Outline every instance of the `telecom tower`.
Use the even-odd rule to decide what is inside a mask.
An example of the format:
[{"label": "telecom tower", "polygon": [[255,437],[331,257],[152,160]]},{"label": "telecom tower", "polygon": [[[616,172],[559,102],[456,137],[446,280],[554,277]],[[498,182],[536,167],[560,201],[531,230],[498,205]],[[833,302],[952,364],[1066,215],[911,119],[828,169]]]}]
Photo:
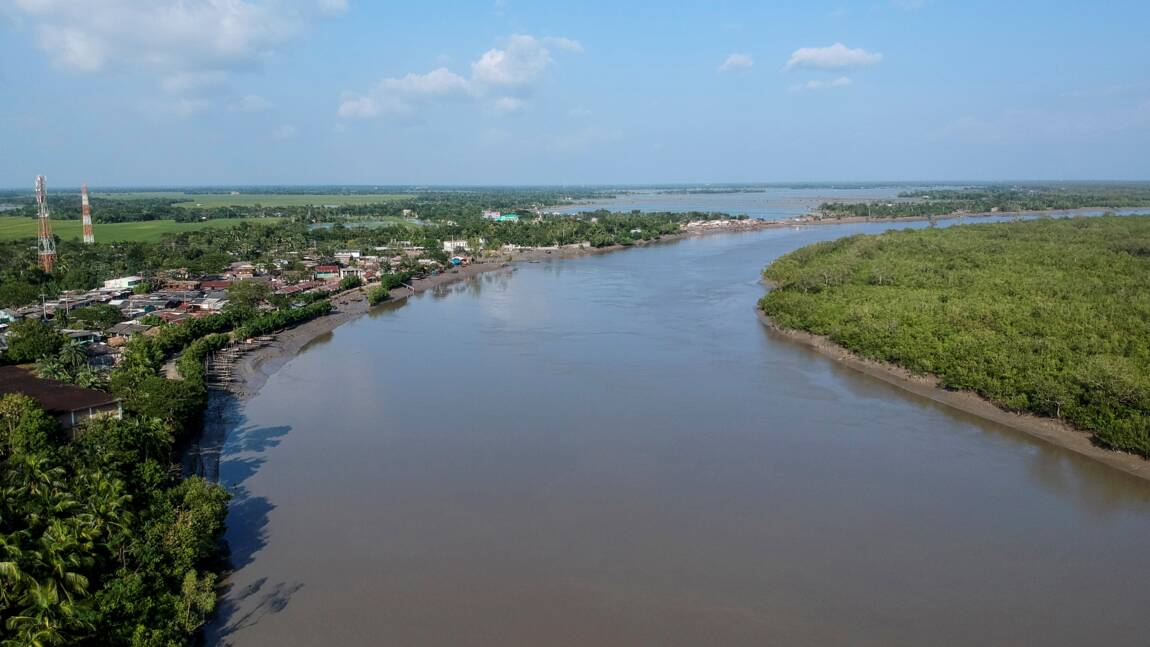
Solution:
[{"label": "telecom tower", "polygon": [[88,192],[86,184],[83,184],[81,193],[82,209],[83,242],[87,244],[94,243],[94,237],[92,227],[91,213]]},{"label": "telecom tower", "polygon": [[38,210],[38,223],[39,227],[38,242],[38,254],[40,265],[44,272],[49,273],[53,271],[56,260],[56,248],[51,229],[44,176],[40,175],[36,179],[35,187]]}]

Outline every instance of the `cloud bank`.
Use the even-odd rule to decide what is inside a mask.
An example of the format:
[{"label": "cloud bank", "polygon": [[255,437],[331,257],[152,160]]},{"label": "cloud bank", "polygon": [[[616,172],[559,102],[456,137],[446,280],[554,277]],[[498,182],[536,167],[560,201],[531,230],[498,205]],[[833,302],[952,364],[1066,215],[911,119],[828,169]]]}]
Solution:
[{"label": "cloud bank", "polygon": [[54,64],[62,69],[91,74],[126,71],[154,76],[163,92],[181,97],[195,96],[212,87],[226,84],[233,72],[255,68],[276,54],[277,50],[300,37],[312,21],[348,11],[347,0],[103,0],[92,8],[74,0],[8,0],[9,11],[35,30],[37,43]]},{"label": "cloud bank", "polygon": [[538,38],[530,35],[511,35],[502,47],[489,49],[470,65],[470,77],[462,76],[444,67],[422,74],[410,73],[402,77],[384,78],[366,93],[344,93],[336,115],[346,119],[365,119],[383,116],[406,116],[431,105],[448,101],[490,101],[490,107],[498,113],[507,114],[522,111],[527,105],[526,96],[554,64],[554,54],[558,52],[577,54],[583,51],[582,45],[575,40],[559,37]]}]

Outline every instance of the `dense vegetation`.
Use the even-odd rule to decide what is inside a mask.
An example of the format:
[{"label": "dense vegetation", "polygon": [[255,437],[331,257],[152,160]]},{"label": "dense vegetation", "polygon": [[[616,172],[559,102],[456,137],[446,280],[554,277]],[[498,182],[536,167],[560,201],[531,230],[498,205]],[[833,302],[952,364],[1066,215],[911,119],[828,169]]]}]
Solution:
[{"label": "dense vegetation", "polygon": [[1150,456],[1150,272],[1150,216],[1044,220],[884,233],[877,236],[856,236],[808,246],[779,258],[763,272],[776,286],[761,302],[762,309],[780,326],[819,334],[865,357],[895,363],[918,373],[937,375],[946,388],[971,390],[1008,409],[1059,418],[1090,432],[1105,446]]},{"label": "dense vegetation", "polygon": [[197,478],[179,479],[169,467],[173,441],[172,429],[160,420],[145,417],[91,422],[77,440],[69,441],[54,421],[25,396],[11,395],[0,398],[0,485],[4,494],[0,502],[0,614],[6,645],[109,645],[166,646],[186,643],[215,605],[215,576],[209,567],[222,526],[227,495],[221,488]]},{"label": "dense vegetation", "polygon": [[411,279],[413,275],[410,271],[401,273],[390,273],[382,275],[377,285],[367,292],[367,296],[368,300],[371,305],[376,305],[390,298],[390,291],[403,285]]},{"label": "dense vegetation", "polygon": [[574,217],[546,216],[536,222],[494,223],[479,216],[479,204],[467,201],[454,207],[461,209],[470,204],[476,214],[430,224],[398,224],[387,227],[355,227],[337,223],[321,228],[300,221],[262,224],[258,221],[239,221],[234,227],[202,229],[171,234],[156,242],[98,242],[88,246],[76,240],[58,241],[59,263],[53,275],[43,273],[37,266],[35,241],[31,238],[0,242],[0,307],[21,306],[38,302],[42,294],[49,299],[63,290],[92,289],[108,278],[134,274],[149,275],[162,270],[181,268],[195,275],[219,273],[232,261],[248,261],[267,266],[276,260],[290,260],[288,275],[306,276],[297,258],[301,251],[323,257],[342,249],[362,249],[366,251],[403,241],[428,249],[428,256],[445,263],[447,256],[442,250],[442,240],[483,240],[489,249],[504,245],[543,246],[589,242],[596,246],[633,243],[676,232],[684,221],[719,217],[708,214],[614,214],[602,211]]},{"label": "dense vegetation", "polygon": [[[240,304],[222,313],[163,327],[155,337],[137,336],[127,346],[123,360],[107,380],[112,391],[124,399],[125,420],[102,420],[88,424],[72,439],[30,399],[16,394],[0,399],[0,488],[0,619],[5,629],[5,645],[54,645],[58,644],[158,646],[185,645],[215,606],[215,554],[228,496],[220,487],[195,477],[182,479],[172,466],[173,452],[180,440],[198,428],[207,394],[204,358],[233,339],[269,333],[326,314],[332,309],[329,300],[319,300],[301,307],[262,311]],[[35,319],[20,321],[16,337],[22,359],[37,361],[38,371],[52,361],[66,367],[71,347],[56,331]],[[177,381],[159,374],[164,359],[180,352]]]},{"label": "dense vegetation", "polygon": [[956,189],[938,189],[903,192],[896,201],[878,201],[862,203],[825,203],[819,207],[823,214],[834,218],[855,217],[890,218],[943,216],[962,213],[977,213],[1064,210],[1082,208],[1125,208],[1150,206],[1150,184],[1142,183],[1106,184],[1001,186],[997,185]]}]

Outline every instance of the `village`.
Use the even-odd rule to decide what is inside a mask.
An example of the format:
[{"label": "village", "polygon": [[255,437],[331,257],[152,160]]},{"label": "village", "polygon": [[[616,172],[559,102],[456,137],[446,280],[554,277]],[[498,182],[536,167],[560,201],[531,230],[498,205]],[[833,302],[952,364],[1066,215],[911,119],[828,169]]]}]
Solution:
[{"label": "village", "polygon": [[[749,226],[746,221],[734,219],[687,220],[675,217],[671,224],[655,221],[660,229],[643,229],[635,216],[612,224],[621,232],[609,235],[602,232],[582,239],[567,234],[564,242],[550,236],[518,237],[529,244],[513,244],[502,228],[528,223],[532,230],[544,223],[541,214],[523,222],[517,213],[483,208],[480,221],[500,228],[481,230],[496,240],[485,239],[474,227],[465,236],[409,236],[409,240],[374,237],[369,244],[318,248],[314,239],[280,245],[261,252],[231,251],[226,265],[214,272],[162,265],[151,271],[103,279],[98,287],[85,290],[60,290],[49,295],[41,291],[39,302],[0,308],[0,356],[4,363],[0,394],[21,393],[32,397],[67,430],[95,417],[125,415],[111,378],[130,353],[132,339],[143,338],[169,355],[161,374],[177,380],[180,349],[209,329],[218,330],[221,316],[231,332],[226,358],[273,339],[264,335],[255,341],[242,334],[241,322],[261,317],[297,322],[316,316],[313,305],[346,306],[352,301],[371,305],[391,297],[391,291],[401,287],[416,291],[411,282],[457,272],[475,263],[493,264],[586,253],[589,249],[656,239],[672,233],[689,234]],[[39,260],[46,273],[54,268],[57,252],[48,228],[46,208],[41,209],[41,225],[47,233],[41,238]],[[209,380],[222,376],[227,381],[228,362],[212,362],[208,355]],[[601,227],[599,215],[585,219],[561,217],[576,227]],[[90,218],[85,200],[85,246],[92,242]],[[195,334],[180,344],[169,348],[166,339]],[[294,324],[287,323],[270,327],[269,333]]]}]

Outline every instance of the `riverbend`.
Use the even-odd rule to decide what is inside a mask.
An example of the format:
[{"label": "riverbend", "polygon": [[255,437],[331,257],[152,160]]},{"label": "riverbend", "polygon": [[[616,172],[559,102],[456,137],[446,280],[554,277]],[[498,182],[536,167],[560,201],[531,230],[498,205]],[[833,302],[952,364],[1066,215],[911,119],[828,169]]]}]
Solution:
[{"label": "riverbend", "polygon": [[383,306],[315,340],[273,374],[259,391],[227,412],[234,426],[223,450],[219,477],[235,492],[226,535],[235,568],[208,642],[239,645],[374,644],[577,645],[694,644],[966,644],[1134,645],[1143,643],[1150,484],[1004,427],[926,400],[843,366],[765,330],[755,315],[760,269],[776,256],[811,242],[893,226],[871,223],[710,236],[604,255],[514,265]]}]

